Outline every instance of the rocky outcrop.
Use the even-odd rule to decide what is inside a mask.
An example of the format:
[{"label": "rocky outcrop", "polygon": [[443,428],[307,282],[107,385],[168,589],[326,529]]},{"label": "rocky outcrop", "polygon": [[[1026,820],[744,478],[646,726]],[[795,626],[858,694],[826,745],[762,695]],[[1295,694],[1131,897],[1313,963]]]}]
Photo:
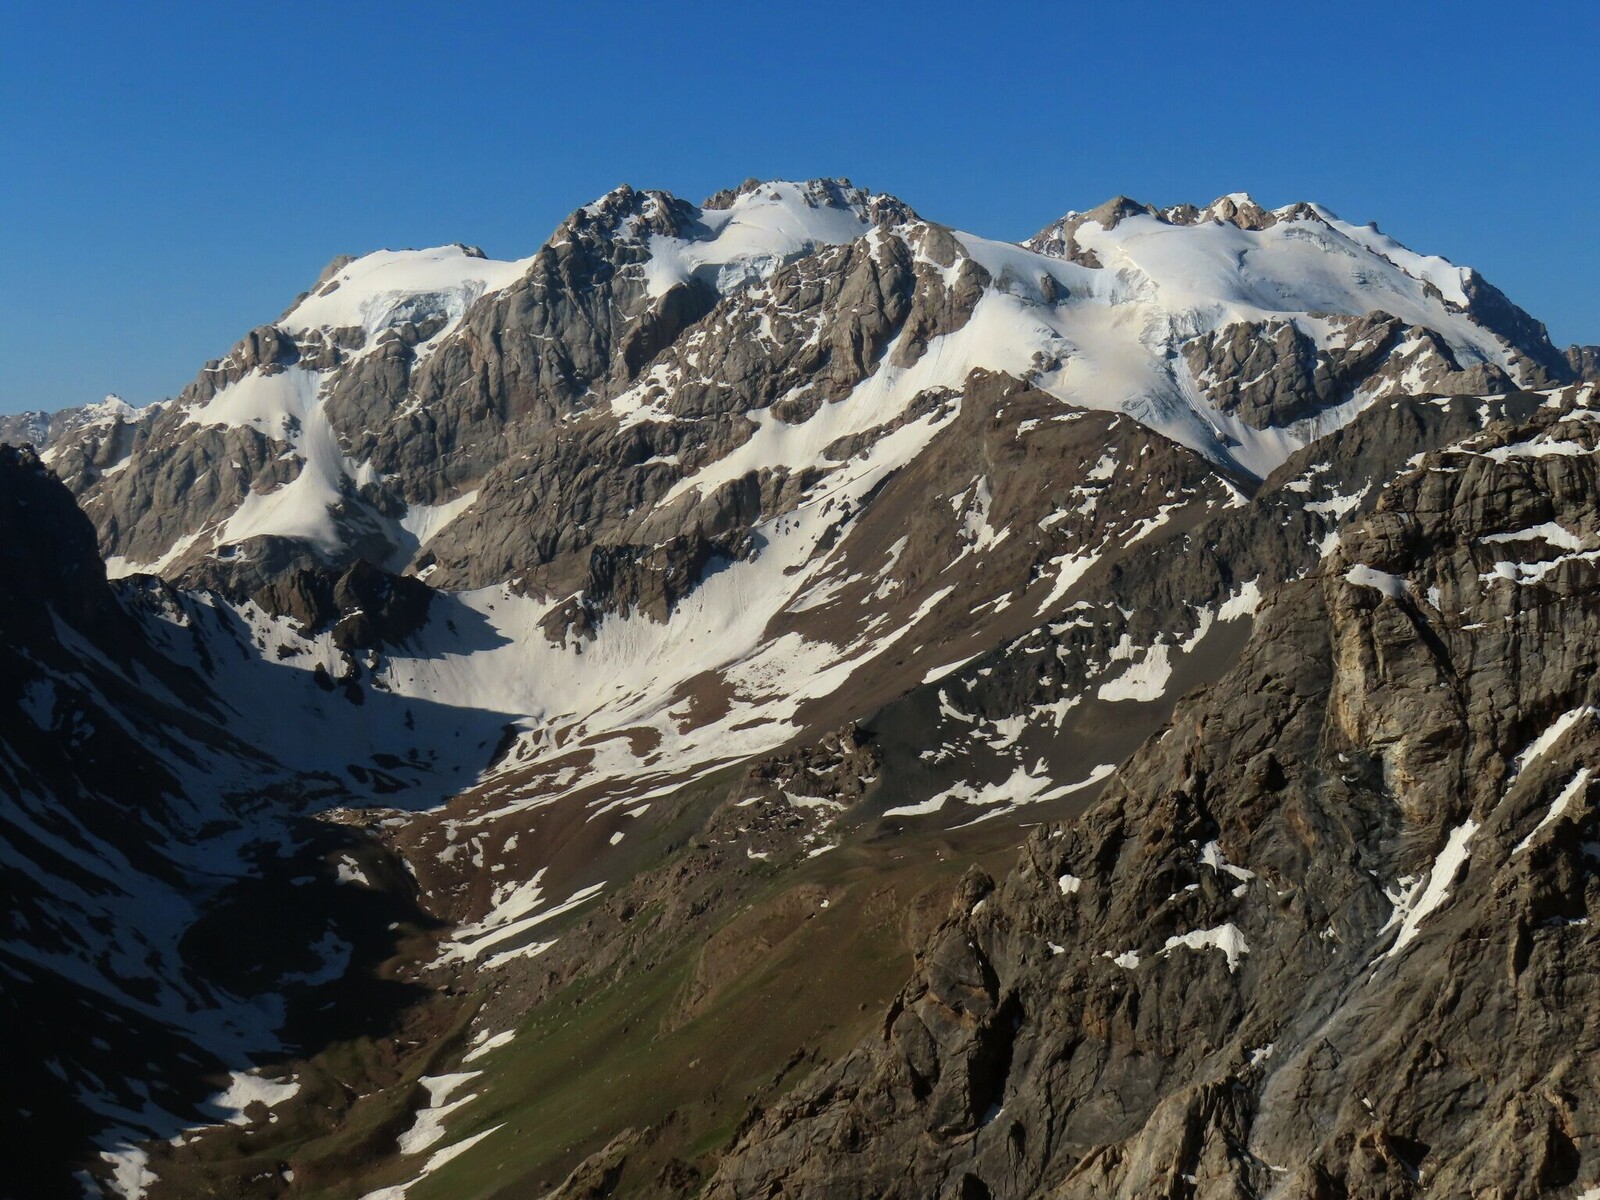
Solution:
[{"label": "rocky outcrop", "polygon": [[711,1184],[710,1196],[1129,1196],[1469,1194],[1492,1183],[1506,1197],[1563,1193],[1600,1175],[1595,1101],[1594,944],[1584,931],[1599,909],[1589,762],[1600,747],[1593,647],[1600,644],[1599,458],[1589,410],[1505,428],[1427,459],[1400,480],[1317,571],[1271,596],[1238,665],[1209,691],[1181,702],[1170,726],[1132,758],[1081,822],[1037,832],[1003,882],[971,876],[876,1036],[753,1121]]},{"label": "rocky outcrop", "polygon": [[[803,424],[825,404],[840,402],[880,368],[894,339],[893,366],[910,367],[931,340],[963,326],[989,277],[964,254],[954,283],[947,287],[937,266],[917,262],[906,240],[871,237],[814,254],[778,271],[764,288],[727,299],[655,360],[648,374],[612,400],[611,412],[598,411],[489,472],[470,511],[429,546],[430,583],[473,587],[509,577],[546,594],[585,584],[572,555],[626,553],[627,545],[655,545],[698,536],[728,539],[793,507],[818,474],[807,463],[790,472],[750,473],[711,492],[664,505],[679,480],[733,452],[756,431],[747,414],[766,409],[786,424]],[[929,226],[924,239],[954,256],[957,248],[949,234]],[[616,423],[617,411],[651,413],[651,420]]]},{"label": "rocky outcrop", "polygon": [[756,549],[750,536],[714,539],[697,530],[651,546],[608,546],[591,548],[588,576],[581,594],[548,614],[543,625],[551,640],[564,641],[570,632],[591,638],[605,613],[638,613],[663,623],[677,603],[691,592],[708,569],[718,562],[725,564],[750,557]]},{"label": "rocky outcrop", "polygon": [[[1022,633],[931,686],[915,689],[881,709],[869,721],[889,765],[884,786],[895,807],[924,805],[959,781],[970,789],[1006,789],[1020,769],[1064,783],[1083,780],[1093,766],[1120,761],[1165,720],[1173,700],[1190,686],[1213,679],[1237,655],[1260,595],[1313,569],[1344,527],[1373,509],[1384,487],[1423,452],[1473,436],[1487,419],[1526,420],[1547,398],[1539,394],[1520,394],[1489,402],[1472,398],[1374,403],[1347,426],[1298,452],[1246,501],[1174,509],[1173,525],[1083,576],[1061,618]],[[1051,525],[1073,558],[1092,553],[1099,540],[1091,522],[1123,511],[1149,520],[1162,514],[1137,498],[1163,494],[1171,485],[1134,484],[1099,493],[1088,515],[1074,510],[1088,505],[1064,496],[1054,504],[1072,515]],[[1152,685],[1142,690],[1117,686],[1122,662],[1152,672]],[[1127,453],[1096,430],[1078,427],[1085,438],[1097,438],[1113,460]],[[1153,452],[1137,459],[1148,470]]]},{"label": "rocky outcrop", "polygon": [[106,586],[106,573],[96,545],[94,531],[68,493],[32,449],[0,444],[0,618],[35,626],[46,623],[53,608],[74,624],[88,628],[101,628],[114,619],[115,607]]},{"label": "rocky outcrop", "polygon": [[1468,272],[1464,288],[1467,301],[1466,311],[1476,321],[1497,332],[1513,350],[1513,362],[1525,366],[1537,383],[1553,385],[1573,381],[1572,364],[1551,344],[1545,325],[1520,308],[1503,293],[1475,272]]},{"label": "rocky outcrop", "polygon": [[[425,998],[404,985],[377,982],[376,966],[393,955],[399,921],[426,923],[404,865],[371,839],[307,814],[353,793],[350,784],[319,771],[296,773],[236,730],[242,713],[287,698],[291,707],[318,693],[310,673],[279,667],[299,688],[229,696],[210,687],[204,634],[225,625],[217,597],[185,597],[156,578],[109,586],[92,527],[60,480],[29,450],[0,445],[0,853],[10,865],[0,920],[0,1050],[9,1074],[0,1150],[11,1164],[0,1194],[54,1200],[112,1188],[109,1178],[164,1180],[175,1194],[198,1194],[164,1168],[146,1174],[142,1137],[163,1145],[179,1128],[218,1119],[211,1100],[260,1056],[289,1041],[304,1051],[386,1026]],[[332,603],[396,620],[422,584],[364,576],[359,567],[332,585]],[[324,1103],[347,1110],[360,1093],[397,1086],[392,1060],[361,1067],[383,1078],[327,1084]],[[360,855],[371,888],[351,889],[336,874]],[[234,661],[261,653],[246,634],[227,649]]]},{"label": "rocky outcrop", "polygon": [[0,416],[0,442],[16,446],[31,446],[36,450],[42,450],[48,447],[55,418],[61,415],[39,410],[30,410]]},{"label": "rocky outcrop", "polygon": [[319,564],[282,573],[249,597],[266,613],[293,618],[306,638],[331,628],[334,644],[347,653],[362,649],[374,650],[403,643],[425,625],[434,590],[414,578],[394,575],[360,560],[341,574]]},{"label": "rocky outcrop", "polygon": [[1600,382],[1600,346],[1587,346],[1573,345],[1568,347],[1565,357],[1569,366],[1576,377],[1588,382]]}]

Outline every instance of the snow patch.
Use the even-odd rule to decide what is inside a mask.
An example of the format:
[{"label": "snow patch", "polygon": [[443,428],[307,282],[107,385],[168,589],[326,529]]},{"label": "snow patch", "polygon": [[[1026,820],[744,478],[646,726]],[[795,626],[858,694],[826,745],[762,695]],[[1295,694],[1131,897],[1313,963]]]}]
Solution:
[{"label": "snow patch", "polygon": [[203,1107],[229,1124],[241,1126],[248,1125],[251,1119],[245,1111],[252,1105],[258,1103],[270,1108],[286,1101],[297,1094],[300,1086],[298,1080],[272,1081],[242,1071],[235,1071],[230,1074],[230,1082],[227,1088],[210,1099]]},{"label": "snow patch", "polygon": [[1166,955],[1179,948],[1197,950],[1210,948],[1221,951],[1226,956],[1228,969],[1232,974],[1237,968],[1240,958],[1251,951],[1239,930],[1231,922],[1209,929],[1191,931],[1185,934],[1168,938],[1162,953]]},{"label": "snow patch", "polygon": [[1387,958],[1395,955],[1416,936],[1421,922],[1447,902],[1455,876],[1470,856],[1470,841],[1479,827],[1478,822],[1468,819],[1449,833],[1445,845],[1436,858],[1427,876],[1426,887],[1417,882],[1399,893],[1387,893],[1394,907],[1391,917],[1379,931],[1379,935],[1398,924],[1400,928],[1394,944],[1381,958]]},{"label": "snow patch", "polygon": [[1574,800],[1584,793],[1591,773],[1590,768],[1582,767],[1574,776],[1553,802],[1548,810],[1536,826],[1513,850],[1514,855],[1523,852],[1532,844],[1539,832],[1563,816]]},{"label": "snow patch", "polygon": [[1359,562],[1351,566],[1344,575],[1345,580],[1355,586],[1375,589],[1391,599],[1400,599],[1407,593],[1407,583],[1397,576],[1373,568]]},{"label": "snow patch", "polygon": [[[1164,695],[1172,674],[1168,645],[1158,638],[1148,649],[1139,661],[1131,665],[1114,679],[1100,685],[1097,692],[1099,700],[1110,701],[1152,702]],[[1110,657],[1112,661],[1132,656],[1131,640],[1125,633],[1119,645],[1112,650]]]},{"label": "snow patch", "polygon": [[428,1093],[428,1103],[417,1112],[411,1127],[399,1135],[398,1145],[401,1155],[419,1154],[445,1137],[444,1118],[477,1098],[475,1094],[469,1094],[450,1104],[448,1097],[463,1084],[480,1076],[480,1071],[448,1074],[432,1077],[424,1076],[419,1081]]}]

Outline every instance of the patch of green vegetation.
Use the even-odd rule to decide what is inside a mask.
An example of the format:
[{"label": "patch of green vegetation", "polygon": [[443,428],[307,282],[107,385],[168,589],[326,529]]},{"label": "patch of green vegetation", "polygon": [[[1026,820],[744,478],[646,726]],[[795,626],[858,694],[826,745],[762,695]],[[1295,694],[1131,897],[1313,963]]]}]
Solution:
[{"label": "patch of green vegetation", "polygon": [[[557,1185],[573,1167],[625,1128],[654,1129],[650,1140],[631,1154],[618,1195],[649,1194],[656,1174],[673,1157],[709,1170],[752,1104],[769,1102],[808,1074],[815,1064],[842,1055],[881,1018],[882,1009],[910,972],[911,960],[900,928],[902,912],[882,879],[868,876],[831,887],[830,903],[807,914],[751,968],[716,990],[702,1009],[685,1020],[672,1020],[702,951],[699,945],[684,949],[653,971],[615,981],[580,980],[535,1009],[512,1043],[485,1060],[486,1076],[472,1085],[480,1097],[450,1126],[449,1144],[498,1126],[482,1143],[411,1189],[411,1200],[487,1200],[529,1195]],[[768,888],[735,918],[753,922],[792,898],[789,889]],[[926,880],[907,879],[902,886],[926,886]]]}]

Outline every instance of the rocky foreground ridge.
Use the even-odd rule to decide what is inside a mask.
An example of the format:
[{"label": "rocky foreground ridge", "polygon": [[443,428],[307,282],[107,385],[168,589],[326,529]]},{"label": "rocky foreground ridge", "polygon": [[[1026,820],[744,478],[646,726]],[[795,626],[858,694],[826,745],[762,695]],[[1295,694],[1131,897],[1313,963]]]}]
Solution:
[{"label": "rocky foreground ridge", "polygon": [[1576,1196],[1600,1174],[1600,1111],[1596,1105],[1600,820],[1594,804],[1600,533],[1600,413],[1583,407],[1549,412],[1422,458],[1310,573],[1267,596],[1239,662],[1212,687],[1179,703],[1168,726],[1134,755],[1080,820],[1034,831],[1016,868],[998,882],[974,871],[871,1038],[751,1122],[719,1169],[708,1196]]}]

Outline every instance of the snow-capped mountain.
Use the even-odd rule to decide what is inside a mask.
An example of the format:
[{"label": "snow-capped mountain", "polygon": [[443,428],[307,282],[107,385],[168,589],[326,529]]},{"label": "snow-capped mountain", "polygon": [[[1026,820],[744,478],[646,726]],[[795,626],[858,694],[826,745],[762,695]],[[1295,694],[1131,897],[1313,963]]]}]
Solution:
[{"label": "snow-capped mountain", "polygon": [[[828,180],[745,184],[701,204],[623,187],[576,211],[527,259],[498,262],[465,245],[344,258],[167,404],[26,415],[8,435],[46,447],[0,458],[0,618],[10,663],[0,847],[23,880],[1,948],[16,1044],[59,1042],[28,1078],[55,1137],[40,1194],[412,1197],[489,1194],[634,1195],[1030,1195],[1106,1163],[1075,1195],[1147,1194],[1153,1174],[1116,1156],[1161,1156],[1202,1126],[1242,1144],[1256,1126],[1159,1117],[1211,1078],[1192,1064],[1117,1084],[1126,1120],[1088,1120],[1024,1054],[1049,988],[1107,988],[1100,1038],[1143,961],[1186,962],[1163,937],[1227,968],[1173,983],[1274,1029],[1312,1018],[1293,1001],[1355,985],[1342,968],[1304,966],[1226,1000],[1298,935],[1200,882],[1173,830],[1232,888],[1268,877],[1253,822],[1327,764],[1255,711],[1254,668],[1287,678],[1321,635],[1282,616],[1322,612],[1356,648],[1303,683],[1342,722],[1402,646],[1464,647],[1468,541],[1484,588],[1537,599],[1593,565],[1584,519],[1591,359],[1553,350],[1541,326],[1477,275],[1306,203],[1268,211],[1243,195],[1161,210],[1120,198],[1009,244],[933,224],[899,200]],[[1402,802],[1369,833],[1304,849],[1352,898],[1338,936],[1386,954],[1431,911],[1421,871],[1490,801],[1465,788],[1427,816],[1413,757],[1348,806]],[[1436,519],[1415,482],[1477,461],[1470,531]],[[956,916],[937,915],[968,861],[1004,872],[1029,826],[1058,821],[1027,850],[1019,884],[962,883]],[[1352,1161],[1262,1125],[1263,1164],[1310,1154],[1349,1185]],[[1053,901],[1097,906],[1068,930],[1025,887],[1046,855]],[[1528,709],[1579,705],[1576,663],[1540,681]],[[1420,1123],[1393,1116],[1391,1159],[1416,1166]],[[1338,753],[1384,756],[1387,734],[1356,721]],[[1146,997],[1144,1022],[1193,1020],[1180,995]],[[1523,649],[1496,634],[1488,691]],[[818,1083],[795,1110],[782,1101],[815,1066]],[[1225,1085],[1275,1087],[1270,1067]],[[1375,667],[1355,643],[1371,621]],[[1376,875],[1339,874],[1364,853]]]},{"label": "snow-capped mountain", "polygon": [[[114,573],[154,569],[193,581],[255,586],[290,562],[346,565],[357,557],[442,570],[441,582],[478,585],[515,578],[546,595],[570,582],[561,560],[600,546],[699,527],[725,533],[727,493],[744,478],[833,469],[822,451],[900,420],[933,388],[959,389],[973,369],[1007,373],[1073,408],[1121,411],[1242,479],[1262,478],[1305,442],[1340,426],[1373,399],[1412,391],[1485,393],[1567,381],[1573,373],[1539,328],[1467,269],[1422,255],[1307,203],[1267,212],[1243,196],[1161,213],[1121,199],[1059,222],[1019,247],[924,222],[905,203],[832,182],[750,184],[696,207],[664,193],[620,189],[575,212],[532,258],[499,263],[463,246],[341,259],[278,321],[253,332],[163,411],[147,416],[126,455],[70,478],[95,520]],[[561,448],[577,445],[602,476],[586,486],[603,511],[586,513],[558,494],[530,547],[502,530]]]},{"label": "snow-capped mountain", "polygon": [[[53,460],[56,448],[60,447],[81,458],[80,476],[87,470],[111,470],[126,460],[131,443],[132,429],[139,421],[154,417],[163,406],[159,403],[138,409],[112,393],[99,402],[53,412],[34,410],[0,416],[0,441],[15,445],[32,445],[47,463]],[[95,475],[83,475],[82,482],[87,485]]]}]

